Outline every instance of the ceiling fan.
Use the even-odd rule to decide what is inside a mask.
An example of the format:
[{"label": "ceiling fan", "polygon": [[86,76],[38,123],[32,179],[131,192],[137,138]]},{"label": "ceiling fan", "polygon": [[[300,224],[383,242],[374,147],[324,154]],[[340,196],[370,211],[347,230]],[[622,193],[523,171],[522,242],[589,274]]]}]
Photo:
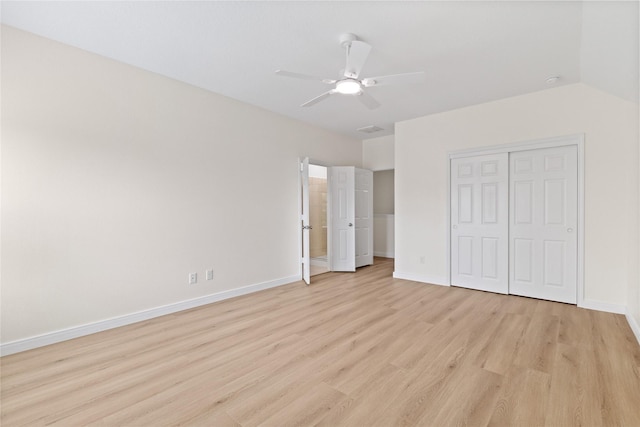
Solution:
[{"label": "ceiling fan", "polygon": [[349,33],[340,36],[340,44],[346,51],[346,65],[343,75],[337,79],[327,79],[309,75],[281,70],[277,70],[276,74],[283,76],[307,80],[318,81],[330,85],[335,85],[332,89],[302,104],[301,107],[309,107],[335,94],[349,95],[356,96],[364,106],[370,109],[374,109],[380,106],[377,100],[365,91],[369,87],[398,84],[422,83],[424,79],[424,72],[416,72],[365,78],[360,78],[360,74],[372,47],[368,44],[357,39],[356,35]]}]

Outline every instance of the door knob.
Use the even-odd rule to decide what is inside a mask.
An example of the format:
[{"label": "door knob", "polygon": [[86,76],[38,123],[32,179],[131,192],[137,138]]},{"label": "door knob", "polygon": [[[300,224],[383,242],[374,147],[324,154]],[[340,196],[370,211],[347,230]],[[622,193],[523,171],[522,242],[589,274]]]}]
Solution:
[{"label": "door knob", "polygon": [[348,226],[351,227],[354,225],[351,223],[349,223]]},{"label": "door knob", "polygon": [[568,228],[567,231],[568,233],[572,233],[573,231],[573,229],[572,228]]},{"label": "door knob", "polygon": [[453,229],[457,229],[457,225],[453,225]]}]

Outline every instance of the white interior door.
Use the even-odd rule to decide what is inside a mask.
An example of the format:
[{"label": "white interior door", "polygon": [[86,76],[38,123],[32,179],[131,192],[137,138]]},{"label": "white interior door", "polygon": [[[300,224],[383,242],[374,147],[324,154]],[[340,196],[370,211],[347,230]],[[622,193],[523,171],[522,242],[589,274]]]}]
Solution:
[{"label": "white interior door", "polygon": [[301,177],[301,191],[302,195],[301,199],[301,221],[302,243],[301,265],[302,269],[302,277],[306,284],[310,285],[310,231],[311,227],[309,221],[309,211],[310,207],[309,198],[309,160],[307,156],[301,163],[300,171]]},{"label": "white interior door", "polygon": [[331,271],[343,271],[354,272],[356,267],[355,256],[355,167],[328,167],[330,201],[329,205],[330,215],[330,248],[329,255],[331,259]]},{"label": "white interior door", "polygon": [[373,171],[361,169],[355,169],[355,176],[355,264],[356,268],[373,264]]},{"label": "white interior door", "polygon": [[577,297],[577,146],[566,146],[554,148],[531,150],[512,153],[510,159],[510,208],[511,212],[510,227],[510,293],[524,296],[576,304]]},{"label": "white interior door", "polygon": [[505,294],[509,292],[508,259],[508,176],[508,153],[451,159],[451,285]]}]

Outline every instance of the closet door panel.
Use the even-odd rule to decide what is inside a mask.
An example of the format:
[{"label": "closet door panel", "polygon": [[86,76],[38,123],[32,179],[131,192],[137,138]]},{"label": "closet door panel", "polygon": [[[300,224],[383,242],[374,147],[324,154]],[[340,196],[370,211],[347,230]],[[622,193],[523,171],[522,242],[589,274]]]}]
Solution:
[{"label": "closet door panel", "polygon": [[511,153],[510,158],[510,264],[510,274],[509,293],[525,296],[569,303],[577,303],[577,146],[561,147],[526,151]]},{"label": "closet door panel", "polygon": [[451,266],[452,285],[487,291],[502,293],[508,293],[508,153],[470,157],[451,160]]}]

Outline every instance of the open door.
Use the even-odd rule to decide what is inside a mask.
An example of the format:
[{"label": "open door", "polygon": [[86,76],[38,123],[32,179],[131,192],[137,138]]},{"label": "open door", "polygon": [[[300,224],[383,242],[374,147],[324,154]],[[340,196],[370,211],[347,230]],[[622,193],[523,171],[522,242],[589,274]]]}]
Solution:
[{"label": "open door", "polygon": [[359,169],[355,169],[355,264],[356,268],[373,264],[373,172],[369,170]]},{"label": "open door", "polygon": [[331,259],[331,271],[354,272],[356,267],[355,258],[355,167],[330,167],[328,171],[330,195],[330,248],[329,255]]},{"label": "open door", "polygon": [[301,266],[302,272],[302,277],[306,284],[310,285],[310,231],[311,227],[309,223],[309,211],[310,207],[309,198],[309,158],[306,157],[302,160],[300,169],[301,179],[301,195],[302,193],[301,220],[302,246]]}]

